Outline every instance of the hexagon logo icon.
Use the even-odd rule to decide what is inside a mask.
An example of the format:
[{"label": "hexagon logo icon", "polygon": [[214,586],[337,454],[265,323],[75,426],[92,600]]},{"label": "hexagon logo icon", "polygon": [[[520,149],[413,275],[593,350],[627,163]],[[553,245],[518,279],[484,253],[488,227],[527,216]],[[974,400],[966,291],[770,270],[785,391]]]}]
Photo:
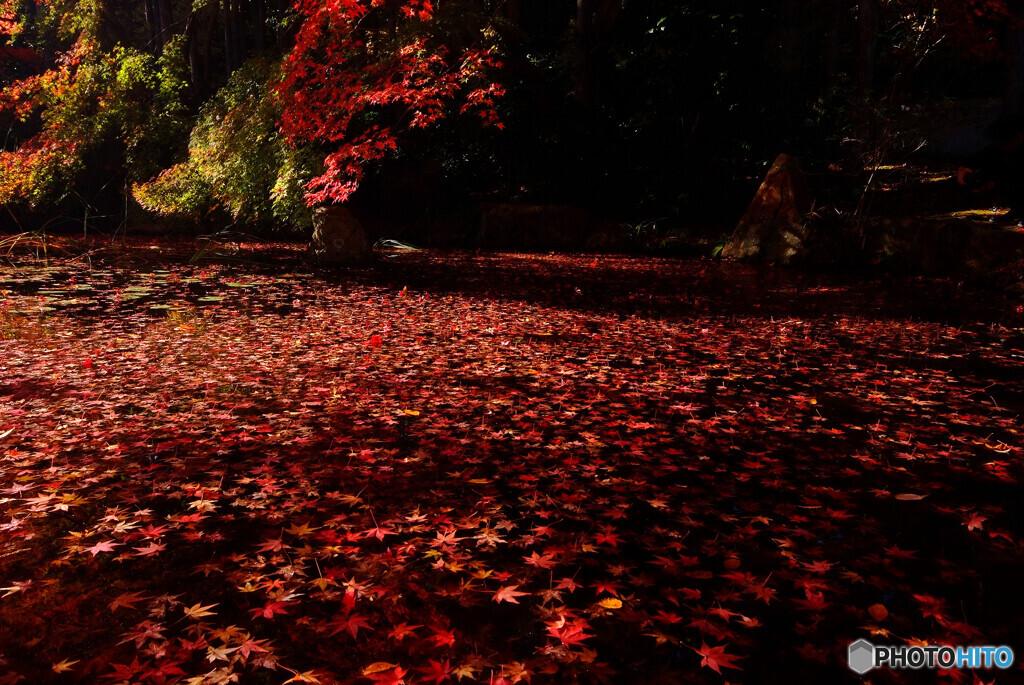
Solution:
[{"label": "hexagon logo icon", "polygon": [[874,646],[870,643],[863,639],[860,639],[849,645],[848,652],[848,660],[849,668],[855,672],[862,675],[866,673],[872,669],[874,665]]}]

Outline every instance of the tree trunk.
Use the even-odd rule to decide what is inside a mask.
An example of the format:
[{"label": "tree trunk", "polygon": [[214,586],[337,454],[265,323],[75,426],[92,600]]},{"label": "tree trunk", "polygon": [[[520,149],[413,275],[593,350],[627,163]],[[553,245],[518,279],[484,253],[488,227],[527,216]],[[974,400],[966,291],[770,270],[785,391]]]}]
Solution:
[{"label": "tree trunk", "polygon": [[860,0],[858,7],[857,22],[858,22],[852,115],[855,137],[859,140],[860,156],[866,154],[871,144],[873,115],[872,98],[872,90],[874,77],[876,48],[879,29],[879,19],[880,11],[879,0]]},{"label": "tree trunk", "polygon": [[253,24],[253,50],[257,52],[262,52],[266,47],[264,30],[266,23],[266,13],[265,0],[252,0],[250,5]]},{"label": "tree trunk", "polygon": [[507,0],[504,6],[504,14],[507,19],[514,24],[521,25],[522,21],[522,0]]},{"label": "tree trunk", "polygon": [[1019,3],[1010,5],[1012,13],[1012,20],[1006,30],[1005,51],[1006,66],[1005,71],[1004,110],[1007,114],[1024,114],[1024,7]]},{"label": "tree trunk", "polygon": [[153,0],[154,6],[158,20],[157,27],[157,50],[162,53],[163,49],[173,37],[173,17],[170,2],[167,0]]},{"label": "tree trunk", "polygon": [[842,34],[841,28],[843,24],[844,9],[840,0],[827,0],[825,5],[824,20],[826,24],[825,33],[823,74],[823,85],[826,89],[836,82],[836,77],[841,72]]},{"label": "tree trunk", "polygon": [[172,37],[173,21],[169,0],[145,0],[145,10],[148,42],[155,54],[161,54],[164,48]]},{"label": "tree trunk", "polygon": [[232,19],[235,25],[233,35],[235,40],[234,47],[234,60],[236,68],[241,66],[244,62],[247,55],[247,45],[245,19],[247,12],[247,0],[233,0],[233,8]]},{"label": "tree trunk", "polygon": [[211,76],[211,67],[215,28],[216,23],[215,8],[211,8],[209,20],[206,25],[205,46],[203,53],[203,68],[202,77],[200,83],[207,83]]},{"label": "tree trunk", "polygon": [[576,92],[581,105],[590,110],[600,101],[601,93],[596,54],[598,47],[613,29],[621,13],[622,5],[621,0],[577,0],[576,25]]},{"label": "tree trunk", "polygon": [[781,0],[773,34],[778,42],[773,47],[776,72],[773,88],[777,95],[776,106],[784,121],[780,129],[788,130],[794,125],[799,113],[799,108],[806,104],[803,89],[804,71],[812,67],[802,59],[802,48],[807,39],[804,32],[808,29],[802,19],[807,13],[806,3],[801,0]]},{"label": "tree trunk", "polygon": [[593,50],[594,46],[593,25],[593,0],[577,0],[576,35],[576,93],[580,103],[589,110],[593,104]]},{"label": "tree trunk", "polygon": [[245,27],[240,0],[222,0],[222,18],[224,26],[224,41],[225,67],[228,77],[244,62],[246,51]]},{"label": "tree trunk", "polygon": [[157,20],[154,0],[145,0],[144,4],[145,18],[147,37],[147,43],[152,46],[157,44]]},{"label": "tree trunk", "polygon": [[231,0],[222,0],[222,16],[224,47],[224,58],[226,74],[230,76],[233,72],[235,68],[234,59],[234,24],[232,20],[232,11]]}]

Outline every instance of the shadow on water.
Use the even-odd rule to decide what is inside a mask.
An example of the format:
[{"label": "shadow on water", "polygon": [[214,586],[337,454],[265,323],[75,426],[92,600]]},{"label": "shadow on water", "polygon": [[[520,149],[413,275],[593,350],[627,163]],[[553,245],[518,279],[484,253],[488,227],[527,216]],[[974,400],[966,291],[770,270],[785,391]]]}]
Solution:
[{"label": "shadow on water", "polygon": [[954,280],[921,278],[866,271],[812,272],[765,265],[749,265],[713,260],[614,256],[452,252],[427,251],[380,256],[368,267],[328,270],[303,266],[294,252],[278,250],[262,257],[262,264],[186,264],[179,254],[126,269],[94,259],[92,270],[79,263],[69,266],[0,268],[0,292],[38,300],[27,309],[86,316],[110,314],[112,309],[130,311],[153,306],[156,313],[172,295],[179,304],[201,307],[222,302],[230,306],[239,294],[232,280],[263,279],[258,295],[278,294],[278,302],[267,313],[290,313],[289,281],[272,282],[282,274],[306,279],[306,283],[329,288],[357,285],[440,295],[459,295],[564,308],[584,312],[660,318],[712,317],[717,318],[796,318],[857,317],[882,320],[910,320],[949,324],[983,324],[1018,325],[1024,320],[1014,303],[1002,296],[966,288]]}]

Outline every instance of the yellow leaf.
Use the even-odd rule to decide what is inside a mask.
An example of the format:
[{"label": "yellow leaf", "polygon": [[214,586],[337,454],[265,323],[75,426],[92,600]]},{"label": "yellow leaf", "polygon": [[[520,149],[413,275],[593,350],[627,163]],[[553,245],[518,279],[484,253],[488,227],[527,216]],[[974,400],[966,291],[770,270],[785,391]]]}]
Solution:
[{"label": "yellow leaf", "polygon": [[318,588],[322,591],[326,590],[328,586],[337,584],[336,582],[330,579],[322,577],[320,577],[311,581],[312,585]]},{"label": "yellow leaf", "polygon": [[218,605],[216,603],[211,605],[201,606],[201,603],[197,603],[191,607],[184,609],[184,616],[196,619],[207,616],[215,615],[216,612],[207,611]]},{"label": "yellow leaf", "polygon": [[80,660],[69,661],[65,659],[60,662],[52,664],[51,669],[56,673],[60,673],[70,671],[72,665],[76,664]]},{"label": "yellow leaf", "polygon": [[408,416],[419,416],[421,412],[414,410],[405,410],[404,413]]},{"label": "yellow leaf", "polygon": [[622,607],[622,601],[613,597],[609,597],[611,598],[606,598],[598,602],[598,605],[604,608],[609,609],[618,609]]},{"label": "yellow leaf", "polygon": [[382,672],[393,668],[397,665],[387,662],[374,662],[364,668],[362,672],[362,675],[366,676]]},{"label": "yellow leaf", "polygon": [[310,526],[309,521],[300,525],[294,524],[285,532],[301,537],[305,536],[318,529]]}]

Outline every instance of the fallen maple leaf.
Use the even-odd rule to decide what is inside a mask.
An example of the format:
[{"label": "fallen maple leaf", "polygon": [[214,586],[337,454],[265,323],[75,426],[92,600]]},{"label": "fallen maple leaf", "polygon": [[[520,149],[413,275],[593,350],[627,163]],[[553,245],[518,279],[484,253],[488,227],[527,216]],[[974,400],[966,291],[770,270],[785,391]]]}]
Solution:
[{"label": "fallen maple leaf", "polygon": [[431,679],[435,685],[438,685],[443,682],[450,679],[451,668],[450,661],[446,659],[443,663],[430,659],[428,667],[420,667],[415,670],[422,672],[427,679]]},{"label": "fallen maple leaf", "polygon": [[343,631],[347,631],[354,639],[357,638],[359,629],[373,630],[367,621],[365,616],[353,613],[345,617],[339,618],[329,624],[333,629],[327,636],[333,636]]},{"label": "fallen maple leaf", "polygon": [[582,645],[582,641],[593,636],[584,631],[590,627],[586,620],[582,619],[578,619],[568,620],[564,615],[560,615],[556,621],[546,623],[548,633],[567,646],[578,645]]},{"label": "fallen maple leaf", "polygon": [[184,616],[188,618],[196,619],[217,614],[207,610],[218,605],[216,603],[211,605],[201,606],[201,603],[197,603],[191,607],[184,609]]},{"label": "fallen maple leaf", "polygon": [[980,515],[976,513],[972,513],[965,521],[964,525],[966,525],[969,531],[980,530],[983,528],[983,522],[987,520],[987,517]]},{"label": "fallen maple leaf", "polygon": [[138,556],[142,557],[154,555],[166,549],[166,544],[159,544],[155,542],[151,542],[147,547],[135,547],[136,553],[132,556]]},{"label": "fallen maple leaf", "polygon": [[520,585],[515,585],[501,587],[493,596],[491,600],[499,603],[502,602],[519,603],[516,597],[521,596],[526,596],[532,594],[525,592],[519,592],[515,589]]},{"label": "fallen maple leaf", "polygon": [[393,630],[388,633],[388,638],[400,642],[407,636],[411,636],[415,637],[415,629],[422,627],[421,625],[409,625],[405,622],[395,626]]},{"label": "fallen maple leaf", "polygon": [[673,612],[667,612],[660,610],[652,617],[656,620],[671,624],[682,622],[682,618]]},{"label": "fallen maple leaf", "polygon": [[109,607],[112,612],[116,611],[118,608],[135,609],[134,603],[147,599],[148,597],[139,592],[132,592],[130,593],[124,593],[115,598],[110,604]]},{"label": "fallen maple leaf", "polygon": [[726,645],[711,647],[702,641],[701,649],[693,650],[703,657],[700,665],[703,667],[708,667],[721,674],[720,667],[742,670],[740,667],[735,665],[735,661],[743,657],[727,654],[725,652]]},{"label": "fallen maple leaf", "polygon": [[248,658],[253,653],[265,653],[270,651],[260,644],[266,641],[260,640],[253,640],[252,638],[248,638],[238,649],[239,654],[241,654],[243,658]]},{"label": "fallen maple leaf", "polygon": [[70,667],[79,662],[79,660],[67,661],[69,660],[65,659],[61,661],[51,665],[51,669],[56,673],[60,673],[70,671],[71,669]]},{"label": "fallen maple leaf", "polygon": [[575,582],[574,578],[567,577],[563,577],[555,587],[554,589],[558,590],[565,589],[572,593],[576,589],[583,586]]},{"label": "fallen maple leaf", "polygon": [[455,633],[443,627],[433,627],[434,633],[430,638],[438,647],[449,646],[454,646],[455,642]]},{"label": "fallen maple leaf", "polygon": [[409,672],[397,665],[392,669],[386,670],[381,672],[377,672],[370,674],[364,674],[364,677],[384,685],[404,685],[405,681],[404,676]]},{"label": "fallen maple leaf", "polygon": [[555,566],[554,555],[547,553],[539,556],[535,550],[531,556],[524,556],[523,558],[527,564],[543,569],[551,569]]},{"label": "fallen maple leaf", "polygon": [[374,662],[363,668],[361,675],[368,676],[395,668],[396,664],[385,662]]},{"label": "fallen maple leaf", "polygon": [[452,670],[452,675],[457,676],[459,681],[465,678],[475,679],[477,673],[479,669],[472,663],[464,663]]},{"label": "fallen maple leaf", "polygon": [[102,552],[113,551],[113,548],[122,544],[111,540],[102,541],[91,547],[85,550],[95,557],[98,553]]},{"label": "fallen maple leaf", "polygon": [[24,592],[32,585],[33,581],[28,579],[27,581],[14,581],[12,586],[0,587],[0,591],[4,591],[4,594],[0,595],[0,598],[9,596],[19,592]]},{"label": "fallen maple leaf", "polygon": [[274,539],[267,540],[257,547],[257,551],[267,551],[269,552],[280,551],[286,546],[281,538],[272,538]]},{"label": "fallen maple leaf", "polygon": [[276,614],[287,614],[288,612],[286,608],[288,602],[276,601],[271,601],[263,606],[251,611],[253,618],[263,617],[272,620]]}]

